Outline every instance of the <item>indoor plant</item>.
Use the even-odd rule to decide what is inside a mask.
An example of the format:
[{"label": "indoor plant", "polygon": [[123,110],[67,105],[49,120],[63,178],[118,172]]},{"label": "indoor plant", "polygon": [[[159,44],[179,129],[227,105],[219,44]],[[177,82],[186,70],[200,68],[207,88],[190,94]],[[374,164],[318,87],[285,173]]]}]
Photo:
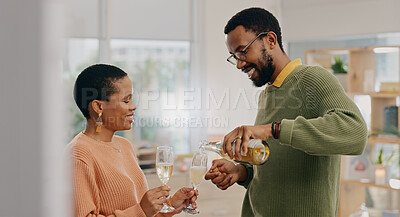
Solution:
[{"label": "indoor plant", "polygon": [[335,76],[336,76],[340,83],[343,87],[346,92],[347,90],[347,83],[348,81],[347,76],[348,68],[346,64],[344,64],[340,56],[335,56],[334,58],[334,62],[331,66],[331,68]]}]

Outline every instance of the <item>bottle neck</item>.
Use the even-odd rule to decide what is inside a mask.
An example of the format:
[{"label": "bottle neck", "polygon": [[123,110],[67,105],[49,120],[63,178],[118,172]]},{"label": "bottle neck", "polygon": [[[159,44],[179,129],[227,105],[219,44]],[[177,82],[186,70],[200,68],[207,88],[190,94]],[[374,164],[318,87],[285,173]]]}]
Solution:
[{"label": "bottle neck", "polygon": [[210,151],[216,152],[216,153],[220,154],[224,153],[222,151],[223,144],[223,140],[218,141],[214,142],[210,142],[205,140],[201,142],[200,148]]}]

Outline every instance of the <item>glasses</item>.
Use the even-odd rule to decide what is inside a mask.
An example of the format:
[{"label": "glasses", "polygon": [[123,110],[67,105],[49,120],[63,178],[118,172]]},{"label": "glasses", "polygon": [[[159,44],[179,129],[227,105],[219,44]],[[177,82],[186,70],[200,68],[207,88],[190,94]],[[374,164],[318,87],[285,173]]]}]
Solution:
[{"label": "glasses", "polygon": [[265,32],[262,32],[259,34],[242,49],[242,50],[232,53],[227,59],[228,62],[234,65],[237,65],[237,61],[239,60],[243,61],[246,60],[246,51],[249,46],[258,38],[263,35],[268,34],[269,31]]}]

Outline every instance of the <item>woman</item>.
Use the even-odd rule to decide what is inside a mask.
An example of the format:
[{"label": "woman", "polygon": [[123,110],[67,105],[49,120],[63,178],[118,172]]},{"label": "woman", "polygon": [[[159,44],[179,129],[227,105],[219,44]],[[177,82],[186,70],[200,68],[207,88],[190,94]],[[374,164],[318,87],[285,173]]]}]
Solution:
[{"label": "woman", "polygon": [[[117,131],[130,129],[133,122],[133,117],[136,107],[132,100],[132,83],[125,72],[114,66],[102,64],[98,64],[89,67],[82,71],[75,82],[74,93],[75,102],[87,120],[86,129],[75,137],[68,146],[72,152],[74,167],[75,212],[77,217],[90,216],[171,216],[180,212],[182,208],[195,201],[197,194],[192,188],[181,188],[167,202],[170,189],[165,185],[148,190],[148,185],[144,175],[138,164],[134,151],[128,140],[113,134]],[[157,212],[168,202],[177,210],[171,213],[163,214]]]}]

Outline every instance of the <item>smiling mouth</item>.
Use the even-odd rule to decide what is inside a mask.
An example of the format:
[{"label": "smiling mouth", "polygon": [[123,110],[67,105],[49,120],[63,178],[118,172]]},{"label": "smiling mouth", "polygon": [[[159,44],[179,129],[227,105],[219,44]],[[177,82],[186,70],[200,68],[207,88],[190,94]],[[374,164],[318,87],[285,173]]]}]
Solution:
[{"label": "smiling mouth", "polygon": [[254,72],[255,72],[255,68],[253,68],[247,72],[248,78],[251,78]]},{"label": "smiling mouth", "polygon": [[126,120],[130,121],[128,122],[133,122],[133,115],[128,115],[127,117],[126,115]]}]

